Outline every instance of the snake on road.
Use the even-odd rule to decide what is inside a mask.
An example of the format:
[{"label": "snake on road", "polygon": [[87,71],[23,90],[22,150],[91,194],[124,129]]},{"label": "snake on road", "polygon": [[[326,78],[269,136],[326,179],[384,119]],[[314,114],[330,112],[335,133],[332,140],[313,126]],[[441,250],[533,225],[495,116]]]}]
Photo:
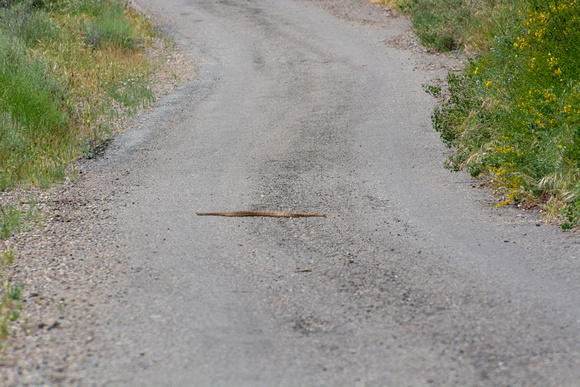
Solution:
[{"label": "snake on road", "polygon": [[259,217],[271,217],[290,218],[313,217],[326,217],[326,214],[310,213],[293,213],[273,211],[234,211],[232,212],[211,212],[203,213],[197,212],[196,215],[201,216],[214,216],[237,217],[248,217],[252,216]]}]

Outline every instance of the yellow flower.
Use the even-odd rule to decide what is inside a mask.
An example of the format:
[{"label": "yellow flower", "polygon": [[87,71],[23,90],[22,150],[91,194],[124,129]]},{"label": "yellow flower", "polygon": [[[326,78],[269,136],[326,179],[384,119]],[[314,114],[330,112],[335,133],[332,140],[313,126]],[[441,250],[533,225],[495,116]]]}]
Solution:
[{"label": "yellow flower", "polygon": [[486,84],[486,87],[490,87],[493,83],[492,81],[488,81]]}]

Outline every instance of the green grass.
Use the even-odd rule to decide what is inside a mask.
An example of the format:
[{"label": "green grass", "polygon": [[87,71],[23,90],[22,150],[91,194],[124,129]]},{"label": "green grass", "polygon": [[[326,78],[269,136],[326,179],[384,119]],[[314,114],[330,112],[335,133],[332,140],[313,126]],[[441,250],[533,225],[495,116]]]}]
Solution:
[{"label": "green grass", "polygon": [[32,196],[26,201],[21,201],[21,203],[17,205],[8,205],[4,207],[0,206],[0,239],[7,239],[19,233],[23,230],[27,231],[31,229],[33,224],[39,220],[39,215],[36,206],[36,199]]},{"label": "green grass", "polygon": [[475,52],[489,47],[490,40],[495,35],[507,31],[513,26],[512,19],[521,0],[480,0],[476,1],[468,0],[392,0],[388,5],[412,16],[413,29],[424,45],[439,51],[447,51],[464,50],[470,52]]},{"label": "green grass", "polygon": [[22,221],[23,211],[13,205],[6,208],[0,208],[0,238],[5,239],[9,238],[15,233],[20,233],[21,229]]},{"label": "green grass", "polygon": [[143,56],[143,47],[154,35],[154,31],[144,18],[126,7],[126,3],[115,0],[22,0],[10,2],[7,7],[0,8],[0,190],[33,186],[47,187],[71,173],[71,163],[83,153],[83,148],[88,142],[97,143],[111,135],[111,119],[133,113],[140,107],[148,105],[153,99],[147,80],[153,68]]},{"label": "green grass", "polygon": [[[10,324],[18,319],[22,308],[22,304],[21,300],[22,296],[23,285],[19,283],[14,284],[9,278],[5,278],[5,273],[13,263],[15,251],[11,245],[5,244],[4,251],[0,253],[0,351],[4,346],[3,341],[8,338]],[[28,210],[20,206],[11,205],[5,208],[0,208],[0,239],[8,239],[14,234],[20,232],[23,227],[27,227],[38,218],[36,207],[36,201],[32,196],[28,202]]]},{"label": "green grass", "polygon": [[89,45],[96,47],[101,47],[104,45],[114,46],[126,50],[130,50],[135,48],[135,39],[133,27],[124,16],[124,4],[117,2],[108,4],[104,2],[97,3],[98,9],[95,9],[92,13],[93,18],[86,23],[82,23],[82,28],[86,35],[86,40]]},{"label": "green grass", "polygon": [[468,0],[398,0],[398,8],[411,13],[415,31],[425,44],[439,51],[463,50],[468,54],[469,62],[460,73],[448,75],[444,88],[427,87],[427,92],[444,98],[433,114],[434,127],[453,150],[446,165],[453,170],[467,169],[473,176],[488,178],[503,198],[500,204],[516,203],[530,206],[541,205],[549,217],[559,218],[564,228],[577,227],[580,220],[580,0],[482,0],[477,2]]},{"label": "green grass", "polygon": [[4,346],[3,342],[9,337],[9,328],[11,323],[15,321],[20,317],[20,313],[23,306],[22,301],[22,293],[24,286],[20,283],[14,284],[4,279],[4,273],[7,267],[12,264],[14,257],[14,249],[8,245],[4,252],[0,256],[0,351]]},{"label": "green grass", "polygon": [[19,283],[15,285],[9,282],[0,289],[0,340],[6,340],[9,336],[9,328],[10,324],[19,318],[23,305],[21,301],[22,295],[23,285]]}]

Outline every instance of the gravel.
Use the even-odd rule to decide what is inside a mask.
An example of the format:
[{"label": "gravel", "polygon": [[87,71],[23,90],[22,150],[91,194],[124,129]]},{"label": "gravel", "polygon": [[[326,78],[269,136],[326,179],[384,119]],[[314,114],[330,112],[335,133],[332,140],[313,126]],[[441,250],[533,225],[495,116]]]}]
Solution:
[{"label": "gravel", "polygon": [[[15,250],[14,264],[5,270],[3,278],[14,283],[24,284],[22,316],[10,327],[10,337],[0,359],[0,386],[38,385],[86,385],[82,365],[92,354],[90,345],[95,336],[94,329],[102,323],[96,316],[95,307],[108,303],[113,296],[108,290],[127,269],[118,254],[119,242],[116,232],[116,219],[111,214],[111,206],[120,195],[127,195],[126,190],[118,185],[118,176],[86,172],[87,167],[101,161],[101,155],[92,160],[78,160],[77,174],[50,189],[15,190],[1,193],[0,200],[2,207],[20,203],[26,209],[27,198],[33,197],[37,203],[38,218],[28,223],[24,230],[29,229],[4,241],[4,247]],[[195,75],[196,59],[176,45],[169,46],[158,38],[146,51],[151,61],[160,67],[152,81],[154,94],[160,99],[171,93],[179,84],[190,82]],[[119,134],[132,127],[133,120],[124,119],[117,122],[115,132]]]}]

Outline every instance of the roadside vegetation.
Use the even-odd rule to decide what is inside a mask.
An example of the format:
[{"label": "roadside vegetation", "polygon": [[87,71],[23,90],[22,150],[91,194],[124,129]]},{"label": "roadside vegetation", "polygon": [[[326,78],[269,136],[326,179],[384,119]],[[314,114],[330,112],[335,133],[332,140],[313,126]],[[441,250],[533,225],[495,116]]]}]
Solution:
[{"label": "roadside vegetation", "polygon": [[[149,80],[154,68],[144,54],[144,49],[156,37],[156,32],[143,15],[127,7],[126,2],[114,0],[0,0],[0,191],[19,189],[46,188],[74,174],[73,162],[80,157],[93,157],[100,144],[111,135],[121,119],[150,104],[154,99]],[[0,237],[6,244],[0,255],[0,344],[8,336],[9,323],[19,317],[21,305],[20,301],[22,286],[11,282],[6,273],[14,258],[15,252],[7,239],[38,222],[35,198],[31,196],[16,203],[4,200],[0,202]]]},{"label": "roadside vegetation", "polygon": [[472,176],[488,179],[503,198],[501,205],[512,203],[530,207],[540,205],[549,219],[558,219],[564,229],[580,226],[580,0],[399,0],[389,1],[375,0],[384,3],[412,16],[413,30],[426,46],[438,51],[462,51],[468,56],[468,63],[461,72],[448,74],[446,85],[426,86],[427,92],[444,98],[433,114],[434,127],[453,150],[446,166],[452,170],[468,170]]},{"label": "roadside vegetation", "polygon": [[97,144],[111,134],[111,120],[120,114],[149,103],[153,97],[146,82],[151,69],[142,53],[142,48],[153,35],[153,30],[144,18],[127,8],[126,4],[115,0],[11,0],[0,8],[0,190],[34,186],[47,187],[71,173],[71,162],[84,153],[90,156]]}]

